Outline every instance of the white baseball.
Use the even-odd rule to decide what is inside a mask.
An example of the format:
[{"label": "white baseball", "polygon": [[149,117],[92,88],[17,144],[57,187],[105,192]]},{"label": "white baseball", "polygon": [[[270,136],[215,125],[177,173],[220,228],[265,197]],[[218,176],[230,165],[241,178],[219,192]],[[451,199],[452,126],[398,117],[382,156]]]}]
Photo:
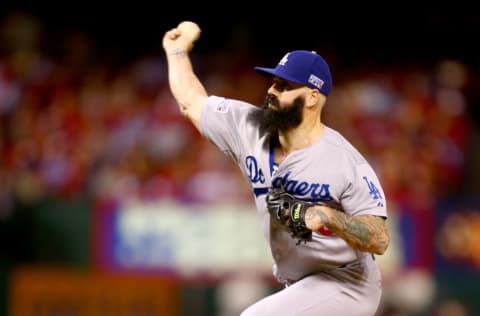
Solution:
[{"label": "white baseball", "polygon": [[199,37],[201,32],[200,28],[196,23],[189,21],[184,21],[178,24],[177,28],[180,30],[182,34],[187,36],[193,39],[193,40],[197,40]]}]

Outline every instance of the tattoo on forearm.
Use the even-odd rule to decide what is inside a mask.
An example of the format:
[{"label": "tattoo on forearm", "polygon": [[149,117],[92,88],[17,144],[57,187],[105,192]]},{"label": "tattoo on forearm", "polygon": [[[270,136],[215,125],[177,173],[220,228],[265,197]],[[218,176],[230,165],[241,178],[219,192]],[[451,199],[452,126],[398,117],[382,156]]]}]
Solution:
[{"label": "tattoo on forearm", "polygon": [[389,242],[389,238],[386,226],[385,220],[378,216],[369,215],[353,216],[340,212],[334,210],[328,221],[328,228],[335,232],[339,236],[343,238],[346,242],[356,249],[381,254],[386,250]]},{"label": "tattoo on forearm", "polygon": [[305,217],[305,221],[313,221],[321,223],[325,223],[328,221],[328,217],[318,208],[313,206],[312,211],[308,212],[306,212]]}]

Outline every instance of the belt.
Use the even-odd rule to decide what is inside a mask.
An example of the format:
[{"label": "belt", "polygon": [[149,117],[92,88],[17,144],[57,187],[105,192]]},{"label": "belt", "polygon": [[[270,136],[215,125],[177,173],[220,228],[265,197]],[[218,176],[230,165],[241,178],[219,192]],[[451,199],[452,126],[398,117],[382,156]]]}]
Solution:
[{"label": "belt", "polygon": [[[310,273],[312,274],[308,274],[296,280],[290,279],[283,279],[279,281],[286,287],[288,287],[301,280],[303,280],[302,279],[315,274],[316,273]],[[327,270],[319,271],[319,273],[322,272],[324,272],[332,270],[345,268],[351,265],[359,263],[362,259],[361,259],[359,260],[358,260],[335,267]],[[374,261],[376,259],[372,253],[371,257]]]}]

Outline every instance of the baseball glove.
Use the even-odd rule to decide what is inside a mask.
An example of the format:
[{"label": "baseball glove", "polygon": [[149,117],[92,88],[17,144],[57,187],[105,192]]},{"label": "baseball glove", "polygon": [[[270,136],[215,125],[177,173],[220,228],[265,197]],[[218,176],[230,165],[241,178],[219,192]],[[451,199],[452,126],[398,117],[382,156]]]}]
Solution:
[{"label": "baseball glove", "polygon": [[312,240],[312,231],[306,227],[305,220],[305,210],[314,204],[310,202],[299,200],[287,192],[282,188],[271,188],[267,194],[266,198],[267,208],[271,216],[275,217],[290,233],[292,237],[297,240],[297,246],[302,242],[305,243]]}]

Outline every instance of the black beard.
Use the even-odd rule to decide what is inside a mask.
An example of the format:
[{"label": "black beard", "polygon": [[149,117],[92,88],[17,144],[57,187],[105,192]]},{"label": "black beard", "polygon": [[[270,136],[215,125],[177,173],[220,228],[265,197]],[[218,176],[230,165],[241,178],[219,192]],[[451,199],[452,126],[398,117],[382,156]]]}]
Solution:
[{"label": "black beard", "polygon": [[[303,117],[304,97],[298,97],[290,104],[288,104],[283,107],[279,107],[279,101],[274,95],[267,95],[264,103],[262,107],[256,108],[250,111],[248,115],[248,121],[258,126],[262,137],[266,132],[271,140],[272,137],[278,136],[279,132],[285,132],[299,126],[302,121]],[[268,108],[269,103],[275,106],[277,109]]]}]

